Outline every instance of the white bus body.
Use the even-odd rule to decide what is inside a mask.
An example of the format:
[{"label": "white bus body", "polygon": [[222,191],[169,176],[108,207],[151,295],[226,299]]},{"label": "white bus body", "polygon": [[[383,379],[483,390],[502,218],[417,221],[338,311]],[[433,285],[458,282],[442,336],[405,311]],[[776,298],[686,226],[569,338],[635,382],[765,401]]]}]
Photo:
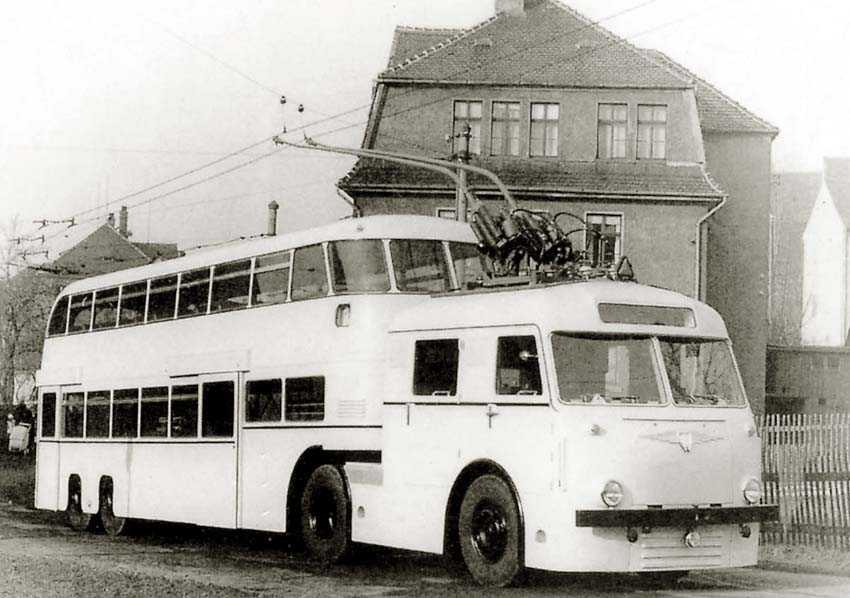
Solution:
[{"label": "white bus body", "polygon": [[[348,540],[437,553],[458,550],[479,582],[506,583],[524,566],[559,571],[655,571],[753,565],[757,559],[758,522],[772,516],[771,507],[759,507],[760,445],[720,317],[710,307],[676,293],[630,283],[603,280],[459,292],[467,278],[454,251],[471,248],[476,238],[464,224],[424,217],[374,217],[344,221],[311,231],[250,242],[72,283],[57,300],[38,377],[40,404],[36,508],[67,511],[85,526],[92,516],[161,520],[279,532],[298,532],[311,525],[304,496],[320,466],[344,483],[344,508],[336,524]],[[472,483],[483,478],[510,489],[511,497],[490,509],[466,503]],[[359,274],[364,286],[350,293],[341,278],[358,252],[370,252],[377,266]],[[167,297],[169,277],[181,273],[172,318],[151,322]],[[440,267],[419,262],[405,242],[419,239]],[[518,553],[515,570],[488,573],[514,544]],[[289,253],[288,264],[280,252],[313,247],[322,264]],[[183,310],[206,291],[205,308],[197,313]],[[318,556],[338,556],[337,547],[320,547]],[[277,299],[269,284],[286,284]],[[479,571],[468,562],[484,555]],[[470,524],[483,540],[470,539]],[[202,270],[217,266],[205,281]]]}]

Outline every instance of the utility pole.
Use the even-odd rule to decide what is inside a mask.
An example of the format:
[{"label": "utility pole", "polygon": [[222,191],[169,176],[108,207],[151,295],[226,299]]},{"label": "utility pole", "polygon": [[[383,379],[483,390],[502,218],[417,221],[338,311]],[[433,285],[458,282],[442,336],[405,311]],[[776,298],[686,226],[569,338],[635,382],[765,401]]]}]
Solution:
[{"label": "utility pole", "polygon": [[[456,191],[456,220],[460,222],[467,222],[467,212],[468,208],[466,196],[463,191],[466,186],[467,174],[466,170],[461,168],[458,173],[459,185]],[[462,139],[462,149],[458,154],[458,161],[464,164],[468,164],[470,160],[470,154],[469,150],[471,135],[471,126],[466,122],[462,132],[457,135]]]}]

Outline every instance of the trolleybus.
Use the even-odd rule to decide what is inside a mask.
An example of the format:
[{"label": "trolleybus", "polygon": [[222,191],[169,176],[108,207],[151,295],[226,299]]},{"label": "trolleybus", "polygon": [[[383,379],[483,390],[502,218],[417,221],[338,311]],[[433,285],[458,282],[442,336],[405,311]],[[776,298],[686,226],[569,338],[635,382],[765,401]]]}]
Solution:
[{"label": "trolleybus", "polygon": [[109,534],[122,534],[129,520],[159,520],[296,534],[312,556],[331,562],[342,558],[356,542],[450,555],[463,562],[477,582],[502,586],[518,579],[526,567],[557,571],[681,572],[692,569],[754,565],[761,521],[775,516],[775,508],[762,504],[759,440],[722,318],[709,306],[677,293],[578,270],[576,276],[491,279],[472,230],[467,224],[419,216],[377,216],[342,221],[313,230],[240,243],[163,262],[72,282],[57,297],[48,325],[40,373],[36,508],[67,512],[70,525],[83,530],[97,523]]}]

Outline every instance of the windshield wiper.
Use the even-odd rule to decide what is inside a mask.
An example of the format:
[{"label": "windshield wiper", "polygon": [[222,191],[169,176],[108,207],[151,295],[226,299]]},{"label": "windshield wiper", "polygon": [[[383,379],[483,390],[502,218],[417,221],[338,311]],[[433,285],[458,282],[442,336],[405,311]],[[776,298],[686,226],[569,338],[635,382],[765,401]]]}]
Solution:
[{"label": "windshield wiper", "polygon": [[690,404],[703,404],[718,405],[726,402],[724,398],[716,394],[703,394],[687,393],[676,397],[677,401],[681,401]]}]

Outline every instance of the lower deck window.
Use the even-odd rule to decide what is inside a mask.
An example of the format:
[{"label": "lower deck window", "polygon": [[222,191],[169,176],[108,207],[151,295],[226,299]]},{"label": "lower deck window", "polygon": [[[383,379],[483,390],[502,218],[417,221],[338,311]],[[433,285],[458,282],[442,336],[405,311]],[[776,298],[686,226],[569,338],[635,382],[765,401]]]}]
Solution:
[{"label": "lower deck window", "polygon": [[40,412],[41,420],[41,436],[45,438],[50,438],[55,436],[56,426],[56,393],[44,393],[42,397],[42,403]]},{"label": "lower deck window", "polygon": [[63,425],[62,436],[68,438],[82,438],[83,434],[84,410],[84,392],[71,393],[64,394],[62,398],[62,413]]},{"label": "lower deck window", "polygon": [[112,433],[112,437],[117,438],[131,438],[136,437],[138,425],[139,393],[138,389],[120,389],[113,392]]},{"label": "lower deck window", "polygon": [[234,383],[230,381],[204,383],[202,387],[202,436],[207,437],[231,437],[233,433],[234,407]]},{"label": "lower deck window", "polygon": [[281,422],[282,390],[282,379],[270,379],[268,380],[253,380],[248,382],[246,397],[246,412],[245,416],[246,422]]},{"label": "lower deck window", "polygon": [[171,403],[170,437],[197,437],[198,428],[198,385],[172,386]]},{"label": "lower deck window", "polygon": [[415,345],[413,390],[415,395],[421,396],[444,395],[455,395],[457,391],[457,377],[459,354],[458,339],[417,340]]},{"label": "lower deck window", "polygon": [[324,377],[305,377],[301,378],[287,378],[285,384],[285,421],[320,421],[324,419],[324,403],[325,381]]},{"label": "lower deck window", "polygon": [[109,435],[110,421],[110,391],[92,391],[87,394],[86,405],[86,437],[91,438],[107,438]]},{"label": "lower deck window", "polygon": [[152,387],[142,389],[141,394],[140,435],[143,437],[167,437],[168,425],[168,387]]}]

